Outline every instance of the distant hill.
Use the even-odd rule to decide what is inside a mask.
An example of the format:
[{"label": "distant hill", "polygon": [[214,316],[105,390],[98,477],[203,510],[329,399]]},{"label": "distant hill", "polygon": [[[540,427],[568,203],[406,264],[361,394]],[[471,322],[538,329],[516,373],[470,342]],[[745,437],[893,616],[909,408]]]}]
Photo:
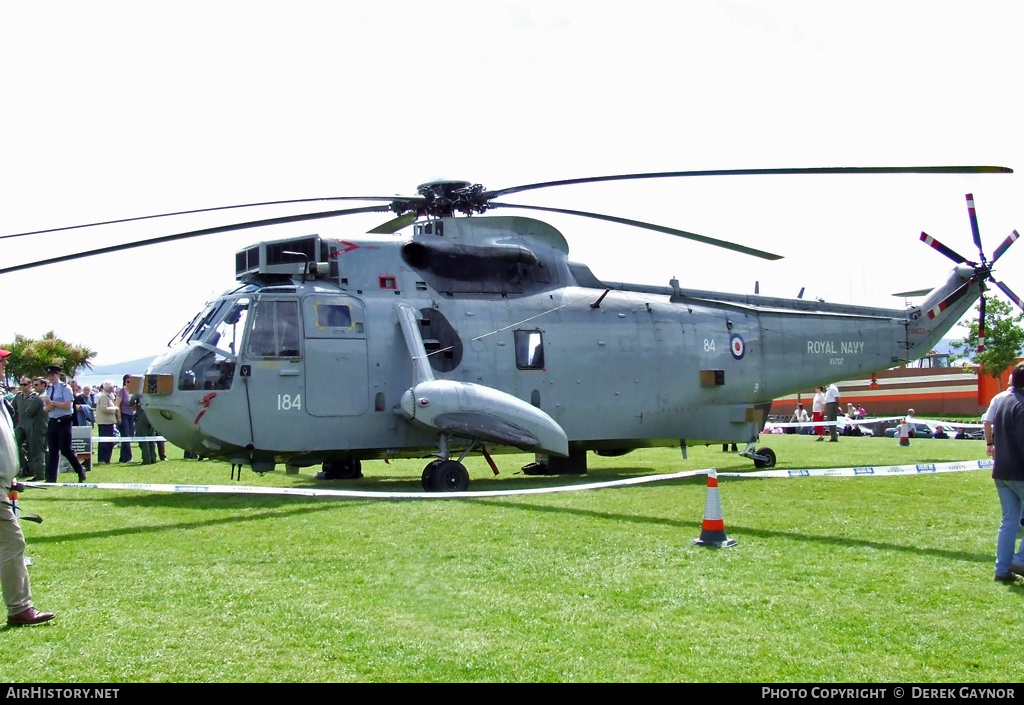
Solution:
[{"label": "distant hill", "polygon": [[120,386],[124,374],[143,375],[156,356],[152,356],[134,360],[103,365],[95,365],[92,369],[79,371],[75,378],[81,383],[93,385],[98,384],[107,379]]}]

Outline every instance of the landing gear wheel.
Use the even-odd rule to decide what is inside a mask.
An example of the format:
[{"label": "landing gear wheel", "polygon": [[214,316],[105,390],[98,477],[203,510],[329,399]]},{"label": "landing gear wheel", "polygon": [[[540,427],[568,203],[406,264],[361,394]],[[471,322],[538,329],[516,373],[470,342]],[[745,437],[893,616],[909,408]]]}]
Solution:
[{"label": "landing gear wheel", "polygon": [[760,469],[771,468],[775,466],[777,458],[775,452],[771,449],[766,447],[757,450],[755,454],[765,457],[765,460],[754,460],[755,467]]},{"label": "landing gear wheel", "polygon": [[327,460],[323,464],[321,472],[316,475],[316,479],[325,479],[329,480],[340,479],[357,479],[363,477],[361,470],[361,462],[357,459],[349,459],[340,460],[336,459]]},{"label": "landing gear wheel", "polygon": [[463,492],[468,488],[469,482],[468,472],[462,464],[453,460],[440,461],[438,467],[432,472],[432,490],[440,492]]},{"label": "landing gear wheel", "polygon": [[421,481],[424,491],[433,491],[433,478],[436,471],[443,461],[439,460],[434,460],[426,465],[421,477]]}]

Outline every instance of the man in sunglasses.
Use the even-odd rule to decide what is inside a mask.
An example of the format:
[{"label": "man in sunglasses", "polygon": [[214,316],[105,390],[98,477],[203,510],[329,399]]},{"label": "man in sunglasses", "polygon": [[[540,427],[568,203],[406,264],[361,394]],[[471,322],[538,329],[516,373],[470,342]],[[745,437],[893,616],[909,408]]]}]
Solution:
[{"label": "man in sunglasses", "polygon": [[72,447],[72,435],[74,395],[69,385],[61,381],[60,376],[61,368],[55,365],[45,367],[50,387],[43,396],[43,407],[49,416],[47,431],[47,443],[49,452],[46,468],[46,482],[57,483],[60,458],[62,455],[77,473],[79,482],[86,482],[86,473]]}]

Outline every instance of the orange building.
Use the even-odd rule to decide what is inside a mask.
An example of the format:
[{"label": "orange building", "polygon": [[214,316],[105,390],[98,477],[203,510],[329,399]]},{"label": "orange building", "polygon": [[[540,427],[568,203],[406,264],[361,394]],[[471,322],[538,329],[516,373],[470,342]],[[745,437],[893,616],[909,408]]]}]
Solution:
[{"label": "orange building", "polygon": [[[999,381],[987,375],[980,375],[977,366],[951,366],[948,354],[932,354],[905,366],[889,369],[867,377],[838,382],[841,406],[845,408],[848,403],[864,407],[870,416],[903,415],[912,407],[918,416],[943,415],[970,417],[983,413],[992,397],[1000,391]],[[815,390],[808,390],[799,395],[793,394],[775,400],[770,411],[773,415],[786,416],[792,414],[798,403],[803,403],[809,412]],[[1009,368],[1002,376],[1004,389],[1009,386]]]}]

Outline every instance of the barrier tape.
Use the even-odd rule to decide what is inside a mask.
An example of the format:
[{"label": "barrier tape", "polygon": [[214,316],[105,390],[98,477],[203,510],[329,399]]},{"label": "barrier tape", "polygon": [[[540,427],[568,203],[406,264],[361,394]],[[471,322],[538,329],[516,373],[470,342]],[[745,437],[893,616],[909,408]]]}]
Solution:
[{"label": "barrier tape", "polygon": [[140,437],[134,436],[130,437],[116,436],[96,436],[91,438],[92,444],[97,445],[102,442],[110,443],[135,442],[145,442],[152,441],[163,442],[167,440],[161,436],[146,436]]},{"label": "barrier tape", "polygon": [[[137,483],[22,483],[27,487],[66,487],[111,490],[127,490],[172,493],[235,494],[376,499],[468,499],[561,493],[645,484],[710,474],[713,468],[576,485],[525,489],[454,492],[381,492],[377,491],[223,485]],[[992,459],[972,461],[876,467],[861,467],[820,469],[774,470],[717,473],[718,478],[786,478],[809,477],[875,477],[972,471],[992,468]]]},{"label": "barrier tape", "polygon": [[[767,422],[765,426],[775,428],[800,428],[839,425],[861,425],[888,422],[900,423],[907,418],[903,416],[894,416],[892,417],[885,417],[858,419],[848,419],[832,421],[827,420],[802,422]],[[941,420],[929,419],[921,417],[911,417],[914,423],[925,423],[945,428],[954,429],[962,428],[967,429],[983,429],[983,423],[964,423]]]},{"label": "barrier tape", "polygon": [[872,476],[877,477],[912,474],[926,474],[973,471],[983,469],[991,469],[993,465],[992,458],[973,461],[961,461],[944,463],[869,467],[834,468],[824,469],[774,470],[767,470],[744,473],[738,472],[718,473],[718,477],[765,478],[826,477],[857,477]]},{"label": "barrier tape", "polygon": [[113,490],[127,490],[174,493],[241,494],[298,496],[309,497],[336,497],[390,499],[449,499],[458,498],[467,499],[580,491],[643,484],[709,474],[711,468],[660,475],[629,478],[618,480],[565,486],[508,490],[493,490],[473,492],[386,492],[355,490],[337,490],[313,488],[261,487],[256,486],[134,483],[23,483],[27,487],[68,487]]}]

